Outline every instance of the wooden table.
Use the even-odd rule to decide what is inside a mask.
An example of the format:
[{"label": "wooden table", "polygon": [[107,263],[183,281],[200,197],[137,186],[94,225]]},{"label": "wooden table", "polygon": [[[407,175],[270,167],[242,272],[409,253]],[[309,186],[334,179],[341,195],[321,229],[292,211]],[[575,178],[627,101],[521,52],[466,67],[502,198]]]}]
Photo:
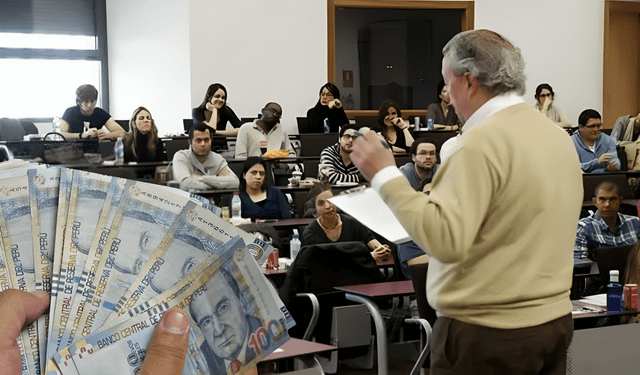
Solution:
[{"label": "wooden table", "polygon": [[403,280],[405,281],[384,282],[380,283],[364,284],[335,287],[336,290],[344,291],[346,299],[364,304],[369,310],[374,321],[376,331],[378,355],[378,375],[388,375],[388,344],[387,340],[386,327],[379,309],[373,300],[376,298],[387,298],[414,295],[415,291],[411,280]]}]

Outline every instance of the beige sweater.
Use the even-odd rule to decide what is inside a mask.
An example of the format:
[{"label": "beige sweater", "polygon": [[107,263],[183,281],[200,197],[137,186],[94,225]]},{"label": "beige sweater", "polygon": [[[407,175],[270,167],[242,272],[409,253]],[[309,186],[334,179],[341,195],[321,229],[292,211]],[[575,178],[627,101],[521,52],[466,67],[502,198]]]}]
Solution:
[{"label": "beige sweater", "polygon": [[535,326],[571,313],[569,296],[573,265],[573,246],[583,193],[580,164],[572,142],[566,133],[526,104],[521,103],[496,112],[459,137],[460,149],[444,163],[436,176],[429,196],[414,191],[405,178],[395,178],[382,186],[380,194],[414,240],[431,254],[427,285],[429,303],[442,315],[473,324],[504,329]]}]

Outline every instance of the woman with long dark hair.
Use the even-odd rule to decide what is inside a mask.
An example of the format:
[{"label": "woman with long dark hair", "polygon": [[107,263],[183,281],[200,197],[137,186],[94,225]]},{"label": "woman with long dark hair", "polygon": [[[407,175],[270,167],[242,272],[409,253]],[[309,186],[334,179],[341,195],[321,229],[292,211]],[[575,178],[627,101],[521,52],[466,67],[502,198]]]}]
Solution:
[{"label": "woman with long dark hair", "polygon": [[397,103],[393,100],[389,99],[384,102],[379,109],[378,118],[378,124],[381,129],[381,134],[392,147],[392,152],[408,153],[414,140],[412,135],[409,130],[413,126],[401,118],[401,111]]},{"label": "woman with long dark hair", "polygon": [[290,219],[291,215],[286,197],[279,189],[273,186],[269,186],[266,181],[266,175],[267,167],[265,161],[259,157],[250,157],[244,162],[240,179],[239,187],[241,203],[241,216],[245,218],[260,219]]},{"label": "woman with long dark hair", "polygon": [[[230,107],[227,106],[227,90],[221,83],[214,83],[209,86],[206,93],[203,101],[200,105],[192,110],[192,117],[194,126],[198,124],[203,123],[212,128],[211,134],[222,136],[236,136],[238,132],[239,128],[242,124],[240,120]],[[227,123],[231,123],[233,129],[226,130]]]}]

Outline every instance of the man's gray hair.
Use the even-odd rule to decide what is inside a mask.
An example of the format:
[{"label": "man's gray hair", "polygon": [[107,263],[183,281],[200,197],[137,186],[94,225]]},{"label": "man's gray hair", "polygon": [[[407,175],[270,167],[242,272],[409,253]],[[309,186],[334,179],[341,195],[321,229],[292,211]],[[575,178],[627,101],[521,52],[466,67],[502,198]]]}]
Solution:
[{"label": "man's gray hair", "polygon": [[524,71],[525,64],[520,49],[516,47],[504,37],[494,31],[482,29],[484,30],[473,30],[460,33],[455,36],[447,43],[443,49],[444,60],[443,65],[443,75],[446,68],[449,67],[455,76],[462,76],[466,71],[474,75],[482,88],[493,96],[508,92],[514,91],[522,96],[526,90],[525,84],[526,78]]}]

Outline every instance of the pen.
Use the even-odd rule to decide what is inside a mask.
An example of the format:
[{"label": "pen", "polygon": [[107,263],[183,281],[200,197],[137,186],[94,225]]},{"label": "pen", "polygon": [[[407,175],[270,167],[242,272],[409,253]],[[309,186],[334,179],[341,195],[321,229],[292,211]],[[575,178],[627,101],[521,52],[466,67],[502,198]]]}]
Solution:
[{"label": "pen", "polygon": [[[387,141],[381,140],[381,144],[387,149],[390,149],[390,145],[386,142]],[[354,131],[354,135],[356,138],[362,136],[364,135],[362,133],[358,131]]]}]

